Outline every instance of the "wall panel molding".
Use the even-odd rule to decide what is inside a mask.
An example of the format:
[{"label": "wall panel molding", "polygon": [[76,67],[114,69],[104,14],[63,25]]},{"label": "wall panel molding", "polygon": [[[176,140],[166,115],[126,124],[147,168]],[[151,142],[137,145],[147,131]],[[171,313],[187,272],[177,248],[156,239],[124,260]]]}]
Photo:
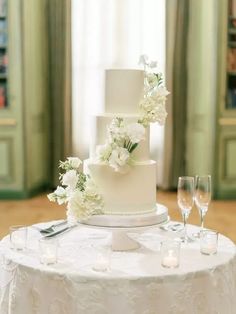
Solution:
[{"label": "wall panel molding", "polygon": [[13,159],[14,153],[13,138],[7,137],[0,137],[0,185],[3,184],[8,184],[13,182],[14,180],[14,164]]},{"label": "wall panel molding", "polygon": [[236,148],[236,136],[226,136],[222,138],[222,179],[225,183],[229,183],[233,181],[236,183],[236,168],[235,164]]}]

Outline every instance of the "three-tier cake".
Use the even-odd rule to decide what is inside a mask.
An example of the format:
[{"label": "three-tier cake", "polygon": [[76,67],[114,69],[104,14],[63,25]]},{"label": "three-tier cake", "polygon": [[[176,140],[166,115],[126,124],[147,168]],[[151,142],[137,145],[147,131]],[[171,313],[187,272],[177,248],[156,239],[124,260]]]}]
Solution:
[{"label": "three-tier cake", "polygon": [[[90,158],[84,161],[84,172],[89,175],[98,188],[104,200],[103,215],[97,215],[90,217],[86,223],[91,224],[110,226],[143,226],[153,224],[160,223],[166,220],[168,215],[166,207],[156,203],[156,162],[150,159],[149,137],[150,133],[149,125],[145,127],[143,137],[132,151],[129,158],[131,161],[128,166],[115,169],[105,160],[98,157],[98,150],[105,145],[110,135],[108,130],[110,125],[117,119],[122,122],[123,129],[136,125],[140,119],[139,104],[144,94],[144,88],[145,72],[141,70],[127,69],[114,69],[105,71],[105,90],[104,113],[93,117],[93,126],[91,134],[91,139]],[[111,155],[112,145],[110,145],[107,154]],[[117,158],[122,160],[122,156],[117,156]]]}]

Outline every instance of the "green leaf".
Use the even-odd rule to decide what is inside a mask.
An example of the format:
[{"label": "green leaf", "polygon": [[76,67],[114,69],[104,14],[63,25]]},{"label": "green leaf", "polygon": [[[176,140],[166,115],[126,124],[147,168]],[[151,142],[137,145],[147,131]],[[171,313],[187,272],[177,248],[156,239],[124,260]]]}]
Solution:
[{"label": "green leaf", "polygon": [[129,151],[131,154],[138,145],[138,143],[134,143],[136,144],[132,144],[130,149],[129,150]]}]

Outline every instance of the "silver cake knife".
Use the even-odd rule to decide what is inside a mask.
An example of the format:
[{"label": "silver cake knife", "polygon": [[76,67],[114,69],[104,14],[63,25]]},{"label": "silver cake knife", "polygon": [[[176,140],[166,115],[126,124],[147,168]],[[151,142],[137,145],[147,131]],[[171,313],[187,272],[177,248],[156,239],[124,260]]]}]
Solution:
[{"label": "silver cake knife", "polygon": [[55,236],[59,235],[68,231],[72,229],[78,225],[74,225],[72,226],[68,226],[64,228],[57,231],[51,233],[44,236],[44,238],[51,238]]}]

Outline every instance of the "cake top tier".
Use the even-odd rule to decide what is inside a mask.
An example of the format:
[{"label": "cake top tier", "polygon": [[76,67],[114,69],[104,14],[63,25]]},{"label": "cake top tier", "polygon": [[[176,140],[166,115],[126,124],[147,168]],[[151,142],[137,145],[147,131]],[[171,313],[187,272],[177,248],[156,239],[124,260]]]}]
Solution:
[{"label": "cake top tier", "polygon": [[134,114],[138,112],[138,106],[140,101],[142,97],[144,85],[144,70],[126,69],[112,69],[106,70],[105,87],[105,113],[123,113]]}]

